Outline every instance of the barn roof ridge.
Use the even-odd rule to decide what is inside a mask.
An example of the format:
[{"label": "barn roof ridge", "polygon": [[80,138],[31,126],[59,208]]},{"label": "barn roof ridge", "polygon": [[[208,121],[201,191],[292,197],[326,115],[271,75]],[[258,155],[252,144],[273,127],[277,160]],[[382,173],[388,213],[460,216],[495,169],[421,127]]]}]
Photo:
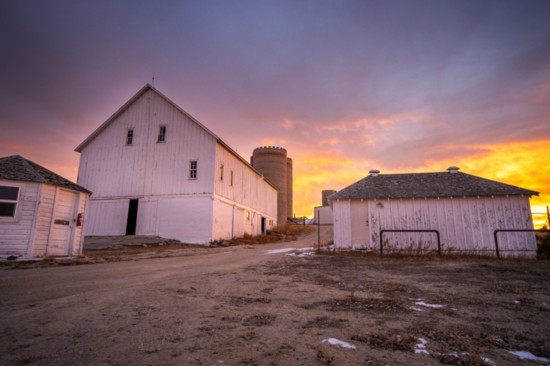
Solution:
[{"label": "barn roof ridge", "polygon": [[0,179],[13,181],[28,182],[42,183],[86,193],[93,193],[83,187],[65,178],[38,164],[19,155],[12,155],[10,156],[0,158]]},{"label": "barn roof ridge", "polygon": [[394,199],[423,198],[452,197],[469,197],[519,195],[530,196],[540,194],[538,192],[461,172],[454,173],[444,172],[429,172],[427,173],[412,173],[380,174],[376,176],[367,176],[330,196],[328,200],[349,199]]},{"label": "barn roof ridge", "polygon": [[165,95],[149,83],[148,83],[136,93],[93,132],[80,144],[75,149],[75,151],[80,153],[92,140],[102,132],[122,114],[126,110],[143,95],[150,90],[154,92],[171,105],[190,119],[214,138],[221,146],[251,169],[254,172],[263,179],[271,186],[276,189],[278,189],[264,176],[258,171],[245,159],[233,149],[218,136],[190,114]]}]

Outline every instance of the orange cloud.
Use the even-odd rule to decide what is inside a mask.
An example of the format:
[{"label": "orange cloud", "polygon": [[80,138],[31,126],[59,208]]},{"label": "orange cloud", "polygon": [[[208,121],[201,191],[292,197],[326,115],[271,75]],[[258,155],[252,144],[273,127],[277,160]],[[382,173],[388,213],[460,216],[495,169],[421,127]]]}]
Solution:
[{"label": "orange cloud", "polygon": [[[384,173],[422,172],[443,171],[450,165],[458,165],[463,172],[541,192],[539,197],[532,197],[531,201],[533,213],[546,213],[546,205],[550,205],[550,165],[548,161],[550,141],[546,140],[532,142],[521,142],[503,145],[488,145],[470,146],[466,148],[449,146],[449,152],[456,152],[450,156],[446,155],[445,160],[432,160],[411,166],[404,165],[393,169],[385,168],[383,162],[378,162],[366,160],[353,160],[331,151],[324,151],[319,154],[312,151],[300,151],[294,153],[294,210],[297,215],[313,216],[313,207],[321,205],[321,191],[327,189],[341,189],[368,175],[368,170],[378,168]],[[545,215],[534,215],[536,225],[542,225],[546,219]],[[469,154],[463,155],[468,150]]]}]

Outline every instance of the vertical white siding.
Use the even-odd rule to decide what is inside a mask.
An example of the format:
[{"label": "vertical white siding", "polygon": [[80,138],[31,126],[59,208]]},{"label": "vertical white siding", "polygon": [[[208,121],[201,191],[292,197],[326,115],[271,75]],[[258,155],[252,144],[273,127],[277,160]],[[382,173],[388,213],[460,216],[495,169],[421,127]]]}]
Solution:
[{"label": "vertical white siding", "polygon": [[[158,216],[158,236],[179,240],[186,243],[195,244],[209,244],[212,239],[211,219],[212,219],[213,202],[211,196],[189,196],[185,197],[162,198],[158,200],[158,206],[157,210]],[[141,235],[141,232],[136,233]]]},{"label": "vertical white siding", "polygon": [[[277,216],[277,190],[269,184],[249,166],[236,157],[220,144],[216,144],[215,180],[214,182],[215,192],[212,233],[214,240],[228,239],[246,234],[256,235],[261,234],[261,218],[265,217],[266,229],[270,229],[276,224]],[[220,165],[223,165],[224,177],[220,180]],[[249,220],[245,219],[249,211]],[[231,173],[234,175],[231,183]]]},{"label": "vertical white siding", "polygon": [[77,200],[75,210],[75,221],[78,214],[82,214],[83,217],[81,226],[74,226],[73,236],[70,248],[70,255],[75,256],[82,255],[84,235],[83,236],[87,207],[88,200],[89,198],[89,194],[81,192],[77,193]]},{"label": "vertical white siding", "polygon": [[368,243],[368,206],[362,201],[351,201],[350,204],[351,215],[350,219],[351,225],[351,240],[353,248],[364,248]]},{"label": "vertical white siding", "polygon": [[[348,201],[337,201],[333,203],[335,243],[337,247],[345,248],[360,245],[373,250],[380,250],[380,230],[438,230],[440,234],[442,253],[473,253],[491,255],[496,255],[494,229],[533,229],[528,197],[515,197],[432,199],[385,200],[345,203]],[[436,235],[432,233],[387,233],[383,236],[385,252],[393,250],[428,251],[437,249]],[[499,247],[501,256],[534,256],[536,252],[536,244],[533,233],[499,233]],[[368,211],[368,242],[364,244],[361,240],[365,233],[362,229],[363,209]]]},{"label": "vertical white siding", "polygon": [[333,201],[333,205],[334,233],[334,243],[337,248],[352,248],[351,225],[351,201],[347,200],[343,200],[341,201]]},{"label": "vertical white siding", "polygon": [[[266,226],[277,217],[277,191],[267,183],[246,164],[217,142],[217,138],[155,92],[150,89],[125,110],[81,151],[78,183],[94,192],[89,201],[84,235],[126,235],[129,199],[139,199],[136,235],[157,235],[190,243],[206,244],[215,238],[226,238],[260,230],[261,217],[266,217]],[[166,141],[161,143],[156,142],[160,125],[166,126]],[[197,161],[197,178],[189,179],[190,161]],[[126,146],[127,129],[133,129],[133,145]],[[224,164],[224,180],[220,182],[218,172],[219,164]],[[244,214],[247,210],[255,220],[244,224]],[[234,184],[229,184],[232,170]]]},{"label": "vertical white siding", "polygon": [[128,199],[107,200],[97,200],[89,199],[88,208],[84,226],[84,236],[125,235],[127,221],[129,201]]},{"label": "vertical white siding", "polygon": [[[15,255],[22,259],[41,258],[46,257],[50,239],[56,193],[60,189],[52,185],[26,182],[12,182],[8,185],[13,185],[21,187],[20,199],[16,219],[0,219],[0,256],[4,257]],[[68,255],[80,255],[82,251],[82,227],[72,229],[70,239]],[[70,191],[79,197],[76,202],[74,218],[77,212],[84,212],[88,194]],[[0,184],[9,183],[0,180]]]},{"label": "vertical white siding", "polygon": [[[81,151],[78,183],[93,192],[92,199],[128,197],[144,197],[153,195],[194,194],[213,193],[213,165],[216,141],[214,137],[183,113],[153,91],[149,90],[126,110]],[[189,179],[189,165],[191,160],[199,161],[197,179]],[[157,142],[160,125],[166,126],[166,141],[161,143]],[[126,145],[126,135],[129,128],[134,130],[133,145]]]},{"label": "vertical white siding", "polygon": [[22,258],[26,258],[28,247],[30,242],[36,206],[39,194],[39,183],[16,182],[0,180],[0,185],[16,186],[20,188],[19,199],[16,210],[16,214],[15,218],[0,218],[0,257],[16,256]]},{"label": "vertical white siding", "polygon": [[47,249],[51,226],[53,210],[56,192],[56,186],[48,185],[43,184],[41,188],[40,201],[37,211],[37,218],[35,228],[34,239],[31,257],[36,258],[45,257]]}]

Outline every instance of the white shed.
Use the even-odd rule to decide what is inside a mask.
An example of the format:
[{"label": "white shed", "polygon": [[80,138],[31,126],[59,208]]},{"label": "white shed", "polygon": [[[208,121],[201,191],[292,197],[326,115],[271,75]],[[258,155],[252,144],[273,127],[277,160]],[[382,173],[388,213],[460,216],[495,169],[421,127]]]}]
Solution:
[{"label": "white shed", "polygon": [[533,227],[529,198],[537,192],[459,172],[457,167],[451,167],[445,173],[381,174],[376,170],[372,170],[370,175],[332,195],[329,199],[333,208],[334,222],[334,243],[337,248],[363,249],[382,252],[400,252],[421,253],[438,250],[442,253],[456,253],[507,256],[536,256],[536,242]]},{"label": "white shed", "polygon": [[121,235],[151,235],[180,240],[187,243],[206,244],[214,240],[229,239],[247,234],[259,234],[277,225],[277,189],[237,153],[212,132],[148,83],[75,149],[81,154],[78,178],[78,183],[95,192],[90,200],[85,235],[92,236]]},{"label": "white shed", "polygon": [[17,155],[0,158],[0,258],[21,259],[43,258],[49,256],[76,256],[82,254],[84,215],[88,199],[91,192],[35,163]]}]

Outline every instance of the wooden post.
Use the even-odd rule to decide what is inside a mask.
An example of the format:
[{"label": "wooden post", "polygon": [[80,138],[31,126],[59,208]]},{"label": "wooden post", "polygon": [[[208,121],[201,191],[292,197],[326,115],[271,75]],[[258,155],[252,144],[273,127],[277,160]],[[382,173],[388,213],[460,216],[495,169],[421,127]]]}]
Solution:
[{"label": "wooden post", "polygon": [[550,229],[550,211],[549,206],[546,206],[547,214],[547,229]]},{"label": "wooden post", "polygon": [[321,242],[320,237],[320,209],[318,209],[317,214],[317,220],[318,236],[318,250],[320,250],[320,246]]}]

